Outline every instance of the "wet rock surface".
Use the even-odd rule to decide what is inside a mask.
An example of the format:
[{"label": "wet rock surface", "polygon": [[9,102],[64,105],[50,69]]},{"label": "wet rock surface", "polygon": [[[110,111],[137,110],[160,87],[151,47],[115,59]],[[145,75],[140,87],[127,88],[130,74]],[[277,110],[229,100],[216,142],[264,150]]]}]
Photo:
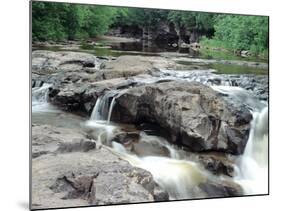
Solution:
[{"label": "wet rock surface", "polygon": [[[79,206],[123,203],[142,202],[158,200],[165,200],[167,195],[161,188],[156,185],[151,174],[145,170],[131,166],[127,161],[122,160],[108,149],[103,147],[99,149],[95,149],[93,142],[86,138],[83,133],[69,129],[54,127],[46,125],[33,125],[33,130],[32,153],[44,150],[49,152],[32,158],[32,190],[33,198],[32,200],[33,208],[43,208],[73,206]],[[82,138],[86,141],[82,142],[77,140]],[[50,148],[51,143],[55,146]]]},{"label": "wet rock surface", "polygon": [[207,181],[206,183],[202,183],[194,189],[199,192],[205,197],[212,197],[210,198],[218,197],[222,197],[239,196],[243,195],[243,190],[241,186],[233,182],[224,180],[226,181],[224,181],[219,183],[211,181]]},{"label": "wet rock surface", "polygon": [[235,160],[232,158],[227,154],[211,152],[212,153],[199,153],[198,156],[198,162],[202,164],[204,167],[206,169],[211,172],[215,175],[226,175],[230,177],[233,177],[234,175],[234,170]]}]

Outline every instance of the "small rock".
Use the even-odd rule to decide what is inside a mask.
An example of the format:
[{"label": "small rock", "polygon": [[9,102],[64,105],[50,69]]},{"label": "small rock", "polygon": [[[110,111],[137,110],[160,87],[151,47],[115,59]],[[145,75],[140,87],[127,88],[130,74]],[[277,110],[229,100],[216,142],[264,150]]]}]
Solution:
[{"label": "small rock", "polygon": [[167,201],[169,200],[169,196],[167,192],[164,190],[158,185],[157,184],[154,190],[153,197],[154,195],[154,200],[157,201]]}]

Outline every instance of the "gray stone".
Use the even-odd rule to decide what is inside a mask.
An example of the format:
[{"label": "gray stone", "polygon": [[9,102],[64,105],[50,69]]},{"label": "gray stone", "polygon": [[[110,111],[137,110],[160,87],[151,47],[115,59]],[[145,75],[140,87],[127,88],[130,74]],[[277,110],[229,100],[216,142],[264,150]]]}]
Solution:
[{"label": "gray stone", "polygon": [[242,154],[247,143],[250,127],[251,115],[248,110],[237,110],[231,106],[212,89],[199,83],[193,82],[178,82],[166,82],[158,84],[147,85],[130,89],[116,100],[115,110],[121,114],[115,114],[115,120],[130,123],[142,123],[144,122],[155,123],[169,131],[171,135],[170,141],[179,143],[188,147],[193,151],[210,151],[208,150],[220,151],[235,154]]},{"label": "gray stone", "polygon": [[[33,153],[36,148],[49,149],[46,145],[54,142],[56,147],[48,153],[32,159],[32,208],[43,209],[61,207],[68,207],[109,204],[132,203],[154,201],[159,195],[156,190],[156,196],[154,196],[154,191],[156,185],[151,174],[145,170],[131,166],[127,161],[123,160],[106,147],[94,149],[92,144],[90,144],[90,151],[88,144],[85,149],[82,145],[89,142],[87,140],[81,145],[80,139],[86,140],[85,135],[81,132],[71,129],[60,128],[46,125],[33,125],[32,130],[33,135],[32,148]],[[59,143],[63,143],[63,149],[57,150]]]},{"label": "gray stone", "polygon": [[95,56],[91,54],[78,52],[62,51],[57,52],[51,51],[41,50],[37,50],[32,52],[32,72],[37,73],[45,74],[54,73],[62,71],[64,72],[73,71],[80,71],[84,69],[82,68],[89,67],[95,67],[96,65],[97,60]]},{"label": "gray stone", "polygon": [[199,184],[198,188],[205,193],[207,197],[222,197],[239,196],[243,195],[243,190],[241,186],[233,182],[229,181],[222,181],[218,182],[210,181],[205,182],[207,183],[203,183]]}]

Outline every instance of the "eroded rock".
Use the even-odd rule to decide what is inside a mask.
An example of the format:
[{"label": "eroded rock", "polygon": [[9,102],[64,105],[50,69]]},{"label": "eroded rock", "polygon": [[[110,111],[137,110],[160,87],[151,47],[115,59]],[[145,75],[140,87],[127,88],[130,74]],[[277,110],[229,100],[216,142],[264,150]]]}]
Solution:
[{"label": "eroded rock", "polygon": [[235,154],[239,154],[243,153],[245,147],[248,139],[251,117],[250,112],[246,109],[237,110],[233,108],[220,96],[212,89],[199,83],[191,82],[177,81],[143,86],[130,89],[116,100],[116,105],[114,110],[115,114],[114,118],[118,121],[134,123],[141,123],[146,122],[155,123],[169,131],[171,135],[170,140],[179,144],[187,146],[193,151],[220,151]]}]

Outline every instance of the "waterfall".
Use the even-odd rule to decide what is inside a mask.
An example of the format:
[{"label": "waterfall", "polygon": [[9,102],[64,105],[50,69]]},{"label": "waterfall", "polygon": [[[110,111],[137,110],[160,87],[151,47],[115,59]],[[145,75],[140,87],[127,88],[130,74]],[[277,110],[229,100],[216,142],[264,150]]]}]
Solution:
[{"label": "waterfall", "polygon": [[213,89],[221,93],[225,94],[233,100],[237,100],[240,104],[241,103],[245,105],[251,110],[253,118],[251,122],[251,127],[249,136],[245,150],[242,156],[238,159],[236,169],[236,177],[233,179],[242,186],[244,190],[245,194],[264,194],[268,192],[268,107],[266,102],[259,101],[257,98],[253,97],[252,93],[244,89],[239,87],[221,86],[212,86]]},{"label": "waterfall", "polygon": [[[116,97],[116,91],[111,91],[113,92],[108,92],[104,95],[98,98],[92,112],[90,119],[94,121],[102,120],[106,120],[107,122],[107,124],[109,124],[111,117],[112,111],[114,107]],[[111,100],[110,102],[110,98],[112,98]]]},{"label": "waterfall", "polygon": [[32,88],[32,103],[36,104],[37,103],[43,103],[47,102],[48,98],[48,90],[50,86],[51,88],[51,85],[46,83],[44,83],[40,88],[40,86]]},{"label": "waterfall", "polygon": [[100,118],[100,116],[99,111],[101,98],[99,97],[96,102],[91,115],[90,119],[93,120],[99,120]]},{"label": "waterfall", "polygon": [[114,107],[117,92],[114,90],[115,91],[110,91],[101,96],[97,99],[89,120],[84,125],[87,129],[91,131],[91,133],[98,143],[109,145],[111,145],[110,140],[111,140],[113,136],[115,131],[118,130],[118,127],[110,124],[111,115]]},{"label": "waterfall", "polygon": [[51,84],[44,83],[41,87],[37,86],[33,88],[32,89],[32,112],[38,112],[47,111],[51,109],[51,107],[49,103],[48,102],[48,95],[49,89],[51,86]]},{"label": "waterfall", "polygon": [[251,129],[248,141],[243,155],[238,162],[239,171],[235,179],[237,182],[243,186],[245,194],[264,194],[268,192],[268,107],[266,107],[261,110],[253,112],[253,119],[251,123]]},{"label": "waterfall", "polygon": [[109,112],[108,113],[107,124],[111,123],[110,122],[112,111],[115,104],[115,99],[116,99],[114,96],[110,104]]},{"label": "waterfall", "polygon": [[[202,167],[196,158],[192,158],[192,155],[187,154],[171,144],[165,138],[154,135],[150,135],[144,131],[140,131],[140,137],[138,141],[138,148],[132,147],[126,147],[119,143],[112,141],[113,136],[123,130],[121,124],[117,125],[110,122],[112,112],[117,98],[124,92],[111,91],[106,93],[98,98],[91,114],[91,119],[84,124],[91,129],[94,139],[123,159],[128,161],[132,165],[147,170],[152,174],[155,181],[158,185],[168,192],[170,199],[183,199],[205,197],[201,191],[197,192],[198,185],[212,181],[219,182],[226,179],[223,177],[216,177]],[[252,112],[253,118],[249,138],[243,155],[237,158],[237,162],[235,168],[235,174],[233,181],[241,185],[245,194],[262,194],[267,193],[268,184],[267,169],[267,165],[268,159],[267,155],[268,133],[268,111],[267,104],[252,96],[252,93],[241,88],[228,86],[211,86],[213,89],[226,95],[237,102],[247,106]]]}]

